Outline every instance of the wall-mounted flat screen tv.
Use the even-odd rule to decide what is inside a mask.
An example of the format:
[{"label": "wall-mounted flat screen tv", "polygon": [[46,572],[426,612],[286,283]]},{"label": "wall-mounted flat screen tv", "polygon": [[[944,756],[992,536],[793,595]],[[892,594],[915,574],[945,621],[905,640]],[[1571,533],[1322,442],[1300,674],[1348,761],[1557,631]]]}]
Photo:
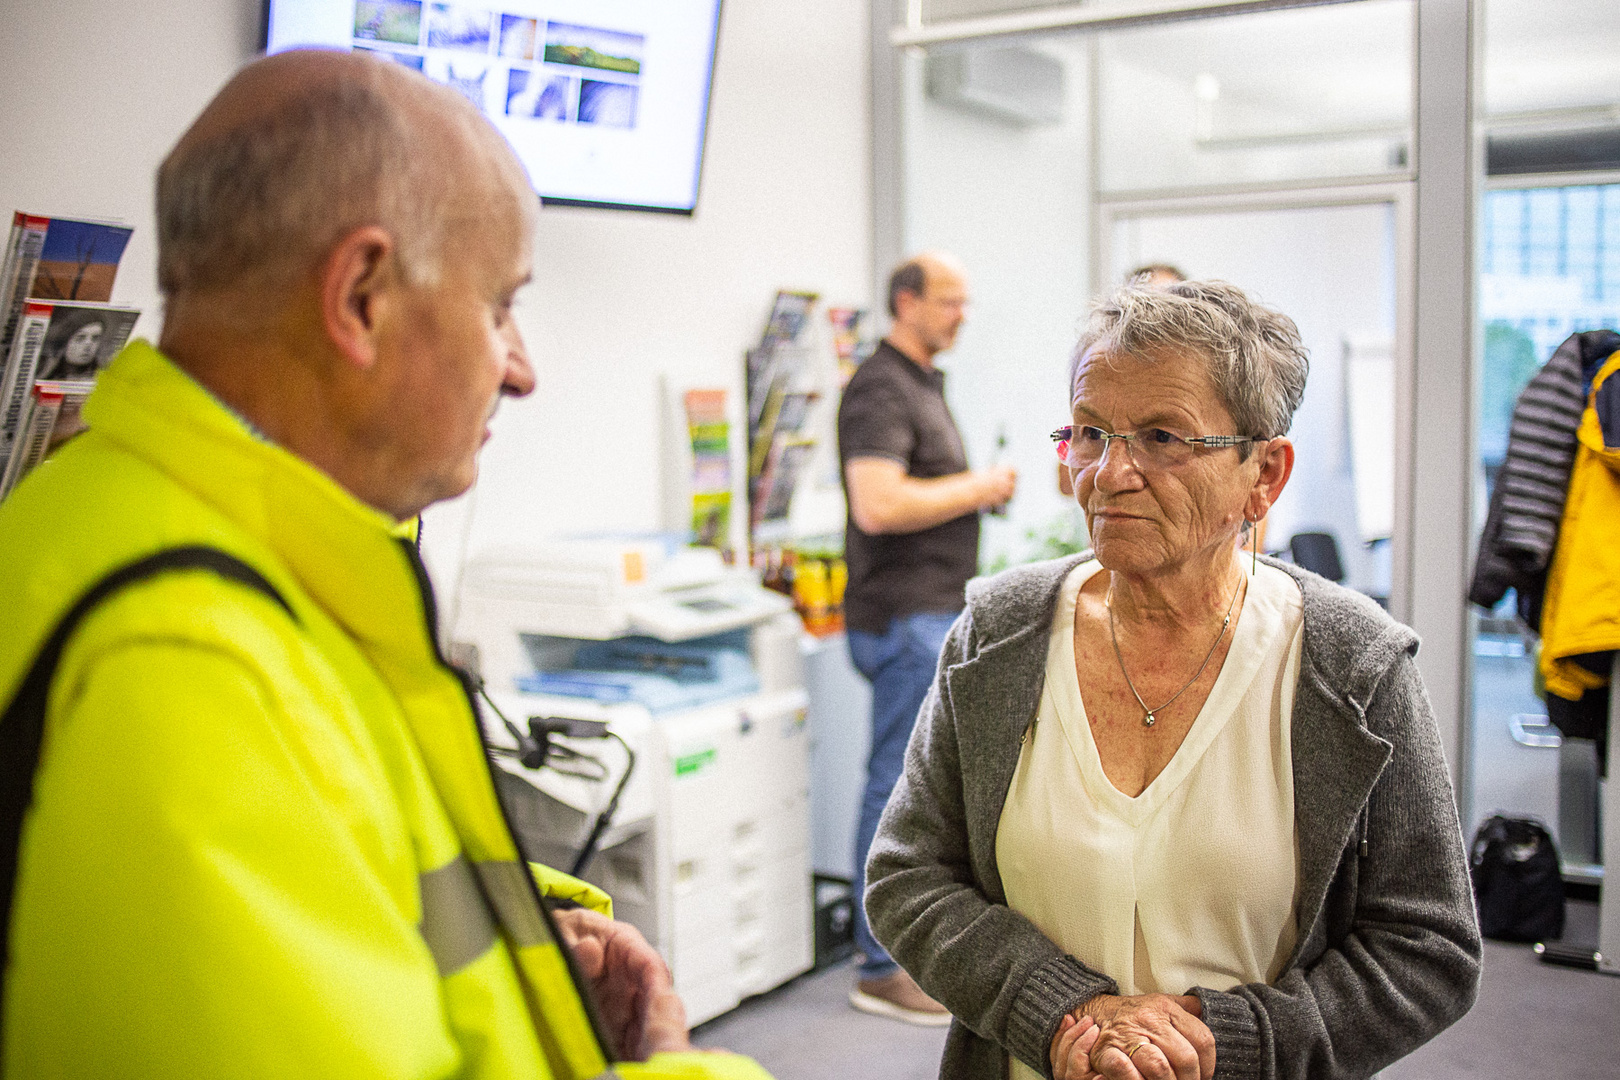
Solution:
[{"label": "wall-mounted flat screen tv", "polygon": [[368,51],[413,68],[467,96],[503,132],[522,159],[543,202],[550,204],[599,206],[690,214],[696,204],[721,0],[500,0],[496,3],[441,3],[428,0],[268,0],[265,39],[267,52],[312,45]]}]

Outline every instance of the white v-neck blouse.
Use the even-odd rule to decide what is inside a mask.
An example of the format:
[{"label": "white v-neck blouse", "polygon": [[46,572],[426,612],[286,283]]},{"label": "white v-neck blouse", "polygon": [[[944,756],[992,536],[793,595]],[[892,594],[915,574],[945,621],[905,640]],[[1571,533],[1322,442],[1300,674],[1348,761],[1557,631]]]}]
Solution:
[{"label": "white v-neck blouse", "polygon": [[[1132,799],[1114,787],[1104,774],[1080,693],[1073,650],[1074,609],[1080,588],[1101,566],[1093,560],[1077,567],[1064,582],[1053,618],[1044,690],[1035,722],[1026,737],[999,822],[996,855],[1009,906],[1027,917],[1057,945],[1089,967],[1117,980],[1121,994],[1182,993],[1195,986],[1224,991],[1246,982],[1270,982],[1291,954],[1296,938],[1297,857],[1289,723],[1299,669],[1303,616],[1300,588],[1282,571],[1261,565],[1252,579],[1227,657],[1206,702],[1171,761],[1141,794]],[[1037,1076],[1013,1058],[1013,1078]]]}]

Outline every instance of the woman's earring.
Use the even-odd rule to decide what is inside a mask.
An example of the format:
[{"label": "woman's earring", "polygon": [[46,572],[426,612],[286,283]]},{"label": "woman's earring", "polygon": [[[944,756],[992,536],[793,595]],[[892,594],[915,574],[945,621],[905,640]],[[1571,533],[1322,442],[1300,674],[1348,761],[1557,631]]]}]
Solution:
[{"label": "woman's earring", "polygon": [[1245,516],[1245,522],[1251,548],[1251,578],[1257,573],[1258,535],[1255,523]]}]

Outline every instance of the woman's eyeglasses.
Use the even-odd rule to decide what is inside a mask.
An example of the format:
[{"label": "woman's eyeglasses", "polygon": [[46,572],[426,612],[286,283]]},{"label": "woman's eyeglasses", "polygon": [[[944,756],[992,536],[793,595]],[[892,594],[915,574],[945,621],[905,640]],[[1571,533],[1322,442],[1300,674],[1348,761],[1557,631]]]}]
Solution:
[{"label": "woman's eyeglasses", "polygon": [[1195,456],[1200,448],[1223,448],[1268,441],[1258,437],[1227,435],[1201,436],[1181,436],[1162,428],[1147,428],[1128,433],[1112,433],[1095,426],[1064,426],[1050,433],[1060,460],[1070,467],[1078,469],[1093,466],[1103,458],[1110,440],[1122,440],[1133,464],[1139,469],[1171,468],[1187,463]]}]

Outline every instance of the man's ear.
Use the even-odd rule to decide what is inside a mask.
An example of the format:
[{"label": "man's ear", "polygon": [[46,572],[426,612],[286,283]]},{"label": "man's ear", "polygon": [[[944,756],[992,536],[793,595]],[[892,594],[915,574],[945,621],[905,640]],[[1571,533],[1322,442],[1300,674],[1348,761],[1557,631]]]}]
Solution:
[{"label": "man's ear", "polygon": [[401,286],[396,255],[397,247],[391,234],[379,226],[363,226],[346,234],[333,246],[321,268],[320,287],[323,329],[341,355],[356,367],[368,368],[376,361],[378,320],[391,292]]},{"label": "man's ear", "polygon": [[911,309],[921,298],[920,294],[904,289],[899,289],[894,296],[895,310],[894,318],[896,322],[902,322],[908,320]]},{"label": "man's ear", "polygon": [[1259,455],[1260,470],[1255,483],[1251,490],[1246,508],[1250,520],[1257,521],[1264,517],[1282,492],[1291,474],[1295,461],[1295,451],[1290,439],[1279,437],[1270,440],[1263,445]]}]

